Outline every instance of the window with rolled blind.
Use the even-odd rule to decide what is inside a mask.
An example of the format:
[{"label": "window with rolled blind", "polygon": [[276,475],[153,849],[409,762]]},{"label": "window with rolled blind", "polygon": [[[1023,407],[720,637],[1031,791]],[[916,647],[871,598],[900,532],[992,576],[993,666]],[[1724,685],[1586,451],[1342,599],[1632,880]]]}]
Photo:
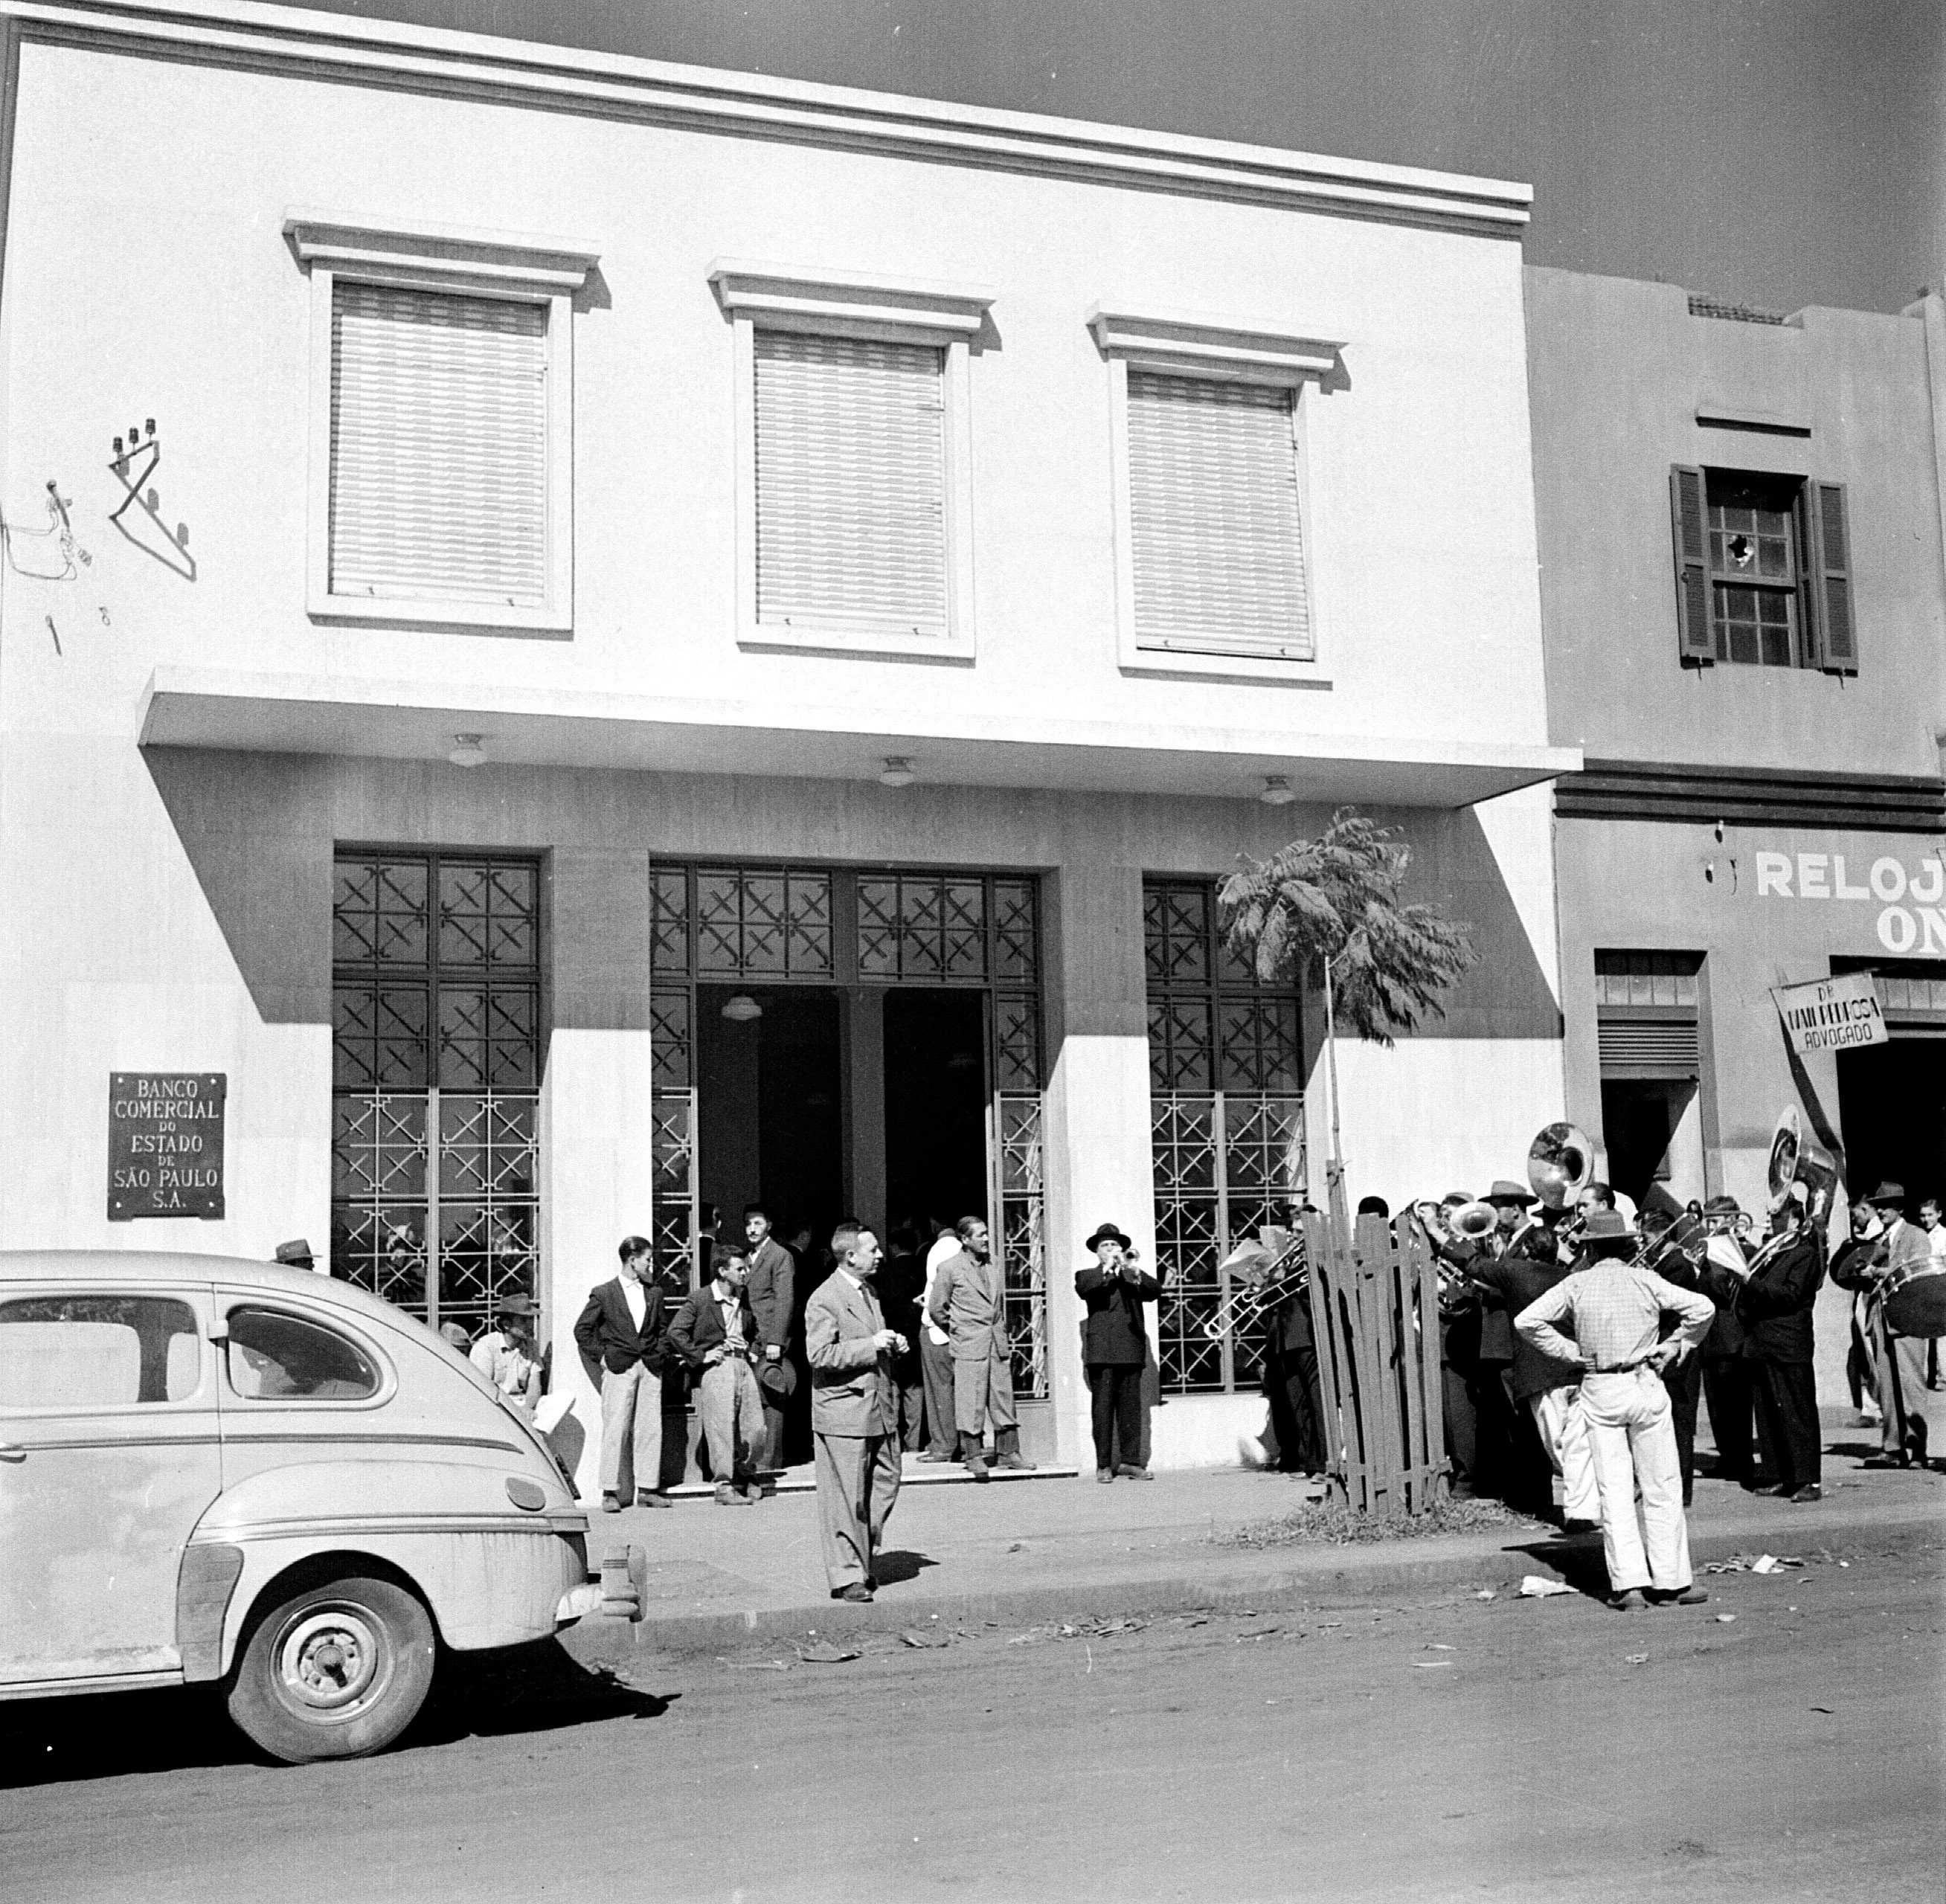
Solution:
[{"label": "window with rolled blind", "polygon": [[1308,660],[1314,653],[1294,426],[1294,393],[1289,389],[1131,369],[1127,379],[1129,499],[1135,634],[1139,647]]},{"label": "window with rolled blind", "polygon": [[332,285],[329,563],[330,595],[338,598],[489,605],[530,610],[545,607],[548,594],[548,306],[542,303],[471,296],[341,279]]},{"label": "window with rolled blind", "polygon": [[848,630],[944,637],[948,633],[947,418],[942,349],[928,345],[837,335],[759,330],[754,335],[756,616],[758,625],[802,630]]}]

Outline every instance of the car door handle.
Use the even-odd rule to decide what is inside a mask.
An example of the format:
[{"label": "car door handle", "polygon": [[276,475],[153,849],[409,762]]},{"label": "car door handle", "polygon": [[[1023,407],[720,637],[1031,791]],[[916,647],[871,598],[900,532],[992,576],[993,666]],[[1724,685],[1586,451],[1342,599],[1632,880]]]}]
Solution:
[{"label": "car door handle", "polygon": [[27,1452],[26,1448],[22,1445],[0,1443],[0,1460],[17,1462],[24,1461]]}]

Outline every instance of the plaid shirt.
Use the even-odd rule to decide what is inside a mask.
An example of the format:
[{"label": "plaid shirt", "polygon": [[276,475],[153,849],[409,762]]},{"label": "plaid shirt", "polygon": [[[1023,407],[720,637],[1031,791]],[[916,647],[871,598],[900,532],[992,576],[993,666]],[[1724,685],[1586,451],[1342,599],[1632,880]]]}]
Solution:
[{"label": "plaid shirt", "polygon": [[[1639,1366],[1658,1343],[1662,1314],[1673,1312],[1679,1319],[1673,1338],[1685,1350],[1699,1343],[1715,1318],[1716,1309],[1707,1297],[1680,1288],[1647,1269],[1623,1261],[1608,1258],[1577,1270],[1521,1311],[1514,1325],[1522,1337],[1547,1355],[1603,1372]],[[1572,1333],[1571,1338],[1555,1325],[1565,1319]]]}]

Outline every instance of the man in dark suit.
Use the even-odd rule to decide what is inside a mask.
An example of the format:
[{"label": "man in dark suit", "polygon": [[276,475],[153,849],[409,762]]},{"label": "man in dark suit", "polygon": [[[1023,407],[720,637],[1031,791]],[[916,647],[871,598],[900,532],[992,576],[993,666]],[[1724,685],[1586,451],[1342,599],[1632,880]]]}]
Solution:
[{"label": "man in dark suit", "polygon": [[629,1236],[619,1244],[620,1274],[593,1289],[573,1332],[585,1371],[601,1396],[602,1436],[600,1470],[604,1512],[620,1512],[625,1492],[632,1486],[637,1506],[667,1508],[672,1504],[659,1489],[662,1434],[662,1373],[666,1353],[662,1290],[651,1279],[651,1244],[643,1236]]},{"label": "man in dark suit", "polygon": [[1766,1492],[1801,1503],[1821,1498],[1821,1445],[1815,1390],[1812,1308],[1825,1267],[1819,1237],[1805,1222],[1803,1205],[1789,1199],[1773,1218],[1773,1234],[1757,1255],[1738,1299],[1738,1314],[1745,1326],[1744,1356],[1754,1365],[1756,1393],[1772,1471]]},{"label": "man in dark suit", "polygon": [[758,1459],[767,1469],[780,1470],[784,1464],[786,1405],[795,1388],[795,1372],[790,1359],[795,1267],[792,1254],[774,1236],[771,1217],[760,1204],[752,1203],[744,1211],[745,1237],[749,1251],[746,1299],[755,1324],[758,1359],[756,1369],[765,1426]]},{"label": "man in dark suit", "polygon": [[891,1360],[909,1346],[896,1331],[885,1325],[872,1285],[882,1254],[871,1230],[848,1220],[839,1225],[832,1236],[836,1267],[810,1296],[805,1310],[806,1345],[811,1373],[812,1424],[816,1446],[816,1476],[824,1558],[832,1598],[868,1603],[874,1598],[876,1557],[899,1489],[902,1470],[891,1392]]},{"label": "man in dark suit", "polygon": [[918,1255],[916,1234],[909,1225],[902,1225],[891,1232],[890,1254],[880,1270],[875,1285],[886,1325],[897,1331],[908,1344],[907,1350],[894,1359],[892,1370],[897,1412],[899,1437],[904,1449],[917,1452],[925,1440],[925,1390],[919,1350],[922,1325],[921,1305],[925,1277],[923,1260]]},{"label": "man in dark suit", "polygon": [[1131,1240],[1114,1224],[1104,1223],[1086,1242],[1097,1260],[1076,1272],[1075,1287],[1088,1312],[1083,1325],[1083,1360],[1092,1396],[1092,1421],[1098,1483],[1111,1483],[1117,1474],[1137,1480],[1152,1478],[1142,1458],[1141,1385],[1149,1350],[1142,1304],[1158,1299],[1160,1281],[1135,1263]]}]

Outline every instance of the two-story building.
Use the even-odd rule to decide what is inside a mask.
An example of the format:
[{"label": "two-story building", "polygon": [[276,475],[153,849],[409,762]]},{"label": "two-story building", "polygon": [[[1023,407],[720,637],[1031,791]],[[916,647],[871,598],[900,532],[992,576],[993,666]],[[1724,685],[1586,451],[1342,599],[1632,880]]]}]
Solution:
[{"label": "two-story building", "polygon": [[[1585,769],[1558,783],[1555,801],[1568,1110],[1595,1137],[1617,1186],[1637,1196],[1659,1175],[1682,1199],[1725,1192],[1761,1210],[1771,1131],[1782,1109],[1802,1102],[1821,1140],[1840,1149],[1855,1190],[1893,1177],[1917,1196],[1946,1187],[1946,573],[1942,563],[1942,454],[1946,452],[1946,311],[1935,292],[1898,316],[1812,307],[1789,317],[1716,305],[1676,287],[1536,270],[1527,273],[1529,344],[1552,736],[1585,751]],[[1873,970],[1890,1041],[1794,1055],[1771,994],[1776,988]]]},{"label": "two-story building", "polygon": [[[1413,890],[1471,924],[1481,963],[1424,1035],[1340,1055],[1353,1189],[1423,1195],[1509,1173],[1563,1101],[1548,780],[1580,761],[1546,732],[1517,185],[212,0],[1,5],[11,76],[1,332],[8,566],[1,632],[1,1241],[268,1253],[283,1238],[327,1239],[330,1272],[472,1326],[510,1289],[538,1294],[561,1385],[580,1383],[566,1332],[625,1235],[650,1234],[679,1275],[707,1213],[763,1200],[783,1231],[988,1213],[1005,1257],[1031,1444],[1073,1456],[1086,1438],[1072,1273],[1095,1223],[1118,1221],[1172,1279],[1157,1315],[1159,1463],[1228,1458],[1263,1416],[1220,1310],[1228,1243],[1322,1180],[1317,1001],[1257,981],[1222,950],[1213,890],[1239,853],[1267,853],[1350,803],[1404,829]],[[223,1080],[222,1198],[190,1219],[153,1214],[184,1166],[109,1162],[119,1106],[145,1079]]]}]

